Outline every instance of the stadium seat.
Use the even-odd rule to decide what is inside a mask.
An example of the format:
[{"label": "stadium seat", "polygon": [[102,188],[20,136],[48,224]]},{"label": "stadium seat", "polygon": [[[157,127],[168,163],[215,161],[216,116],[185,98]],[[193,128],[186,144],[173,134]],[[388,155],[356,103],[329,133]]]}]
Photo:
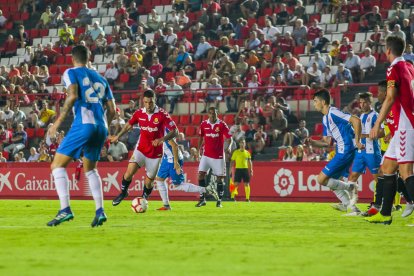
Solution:
[{"label": "stadium seat", "polygon": [[35,130],[35,137],[44,138],[45,134],[45,129],[43,128],[39,128]]},{"label": "stadium seat", "polygon": [[181,125],[189,125],[190,123],[190,115],[180,115],[180,119],[179,120]]},{"label": "stadium seat", "polygon": [[297,56],[301,55],[305,53],[305,47],[303,44],[302,46],[298,46],[294,47],[293,51],[293,55]]},{"label": "stadium seat", "polygon": [[360,32],[359,31],[359,22],[350,22],[349,27],[349,32],[354,33]]},{"label": "stadium seat", "polygon": [[53,75],[58,74],[58,69],[59,69],[57,65],[53,64],[49,67],[49,74]]},{"label": "stadium seat", "polygon": [[198,127],[197,126],[189,125],[191,126],[187,126],[185,130],[185,134],[187,137],[190,136],[195,136],[197,135],[197,131]]},{"label": "stadium seat", "polygon": [[194,125],[199,125],[201,123],[202,119],[202,115],[198,114],[192,114],[191,117],[191,123]]},{"label": "stadium seat", "polygon": [[172,120],[178,125],[180,122],[180,116],[178,115],[171,115]]},{"label": "stadium seat", "polygon": [[322,123],[319,123],[315,124],[314,129],[314,133],[312,134],[317,135],[322,135],[323,131],[323,125]]},{"label": "stadium seat", "polygon": [[9,152],[5,151],[2,152],[4,158],[7,160],[9,160]]},{"label": "stadium seat", "polygon": [[125,73],[121,73],[123,74],[120,74],[119,81],[123,83],[125,83],[129,82],[129,76],[130,78],[129,74]]},{"label": "stadium seat", "polygon": [[286,151],[282,149],[278,151],[278,158],[281,162],[282,161]]},{"label": "stadium seat", "polygon": [[235,121],[235,114],[228,114],[224,115],[223,121],[228,125],[230,126],[234,125]]},{"label": "stadium seat", "polygon": [[193,147],[198,148],[198,144],[199,138],[197,137],[191,137],[190,140],[190,146]]},{"label": "stadium seat", "polygon": [[72,63],[72,56],[70,55],[71,56],[68,55],[66,56],[65,57],[65,64],[67,64],[71,65]]},{"label": "stadium seat", "polygon": [[35,129],[33,128],[28,128],[25,130],[27,134],[27,136],[29,139],[35,137]]},{"label": "stadium seat", "polygon": [[369,88],[369,92],[371,92],[375,98],[376,96],[377,98],[378,92],[378,86],[370,86]]},{"label": "stadium seat", "polygon": [[121,103],[124,104],[128,104],[130,100],[131,99],[130,94],[122,94],[121,97]]},{"label": "stadium seat", "polygon": [[49,84],[53,85],[60,84],[61,84],[61,75],[52,75],[49,80]]},{"label": "stadium seat", "polygon": [[57,56],[55,60],[55,62],[57,65],[61,65],[65,64],[65,56]]}]

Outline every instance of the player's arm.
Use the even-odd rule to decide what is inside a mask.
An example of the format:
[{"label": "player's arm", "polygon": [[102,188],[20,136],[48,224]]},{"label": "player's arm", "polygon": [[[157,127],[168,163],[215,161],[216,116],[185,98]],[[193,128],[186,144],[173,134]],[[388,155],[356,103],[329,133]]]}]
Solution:
[{"label": "player's arm", "polygon": [[68,87],[67,91],[67,94],[65,102],[63,107],[62,108],[58,117],[55,121],[53,125],[49,128],[48,133],[49,137],[56,137],[56,133],[61,124],[65,119],[68,114],[72,108],[74,104],[78,98],[78,85],[76,84],[72,84]]},{"label": "player's arm", "polygon": [[124,126],[119,133],[115,135],[110,137],[109,139],[111,143],[114,143],[115,142],[126,133],[129,132],[130,129],[132,129],[132,125],[128,122],[126,122]]},{"label": "player's arm", "polygon": [[199,153],[201,156],[201,151],[203,143],[204,140],[202,136],[200,136],[198,142],[198,147]]},{"label": "player's arm", "polygon": [[355,142],[358,148],[358,149],[362,149],[364,147],[362,143],[361,145],[361,137],[362,127],[360,118],[357,118],[359,117],[353,115],[352,117],[351,115],[349,122],[351,123],[354,130],[355,136]]},{"label": "player's arm", "polygon": [[[105,105],[106,105],[106,112],[107,122],[110,124],[112,121],[115,115],[116,111],[116,107],[114,99],[110,99],[112,100],[108,100]],[[110,131],[110,128],[108,128],[108,131]]]},{"label": "player's arm", "polygon": [[178,145],[174,139],[172,139],[168,141],[169,145],[171,145],[172,149],[172,151],[174,159],[174,169],[176,170],[177,174],[180,174],[181,172],[181,167],[179,163],[179,156],[178,152],[179,150]]},{"label": "player's arm", "polygon": [[153,146],[158,146],[167,141],[171,141],[171,139],[175,138],[178,134],[178,129],[176,128],[171,130],[163,137],[158,139],[153,140],[152,143]]},{"label": "player's arm", "polygon": [[385,120],[391,109],[394,103],[398,92],[396,87],[394,81],[388,81],[387,86],[387,93],[376,122],[373,128],[371,129],[370,134],[370,138],[373,139],[377,138],[379,133],[381,123]]},{"label": "player's arm", "polygon": [[305,143],[309,143],[311,146],[320,148],[327,147],[331,144],[331,138],[327,136],[323,136],[321,140],[315,140],[311,138],[307,138],[305,141]]},{"label": "player's arm", "polygon": [[227,151],[230,155],[231,151],[231,147],[232,148],[233,141],[232,137],[229,138],[224,141],[228,143]]}]

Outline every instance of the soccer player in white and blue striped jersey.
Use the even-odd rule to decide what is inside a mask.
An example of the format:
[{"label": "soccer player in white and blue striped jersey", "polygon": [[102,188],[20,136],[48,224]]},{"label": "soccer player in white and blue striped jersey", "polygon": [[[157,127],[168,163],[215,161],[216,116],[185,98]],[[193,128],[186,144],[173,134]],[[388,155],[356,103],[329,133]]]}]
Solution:
[{"label": "soccer player in white and blue striped jersey", "polygon": [[358,117],[347,114],[330,105],[331,98],[328,89],[322,89],[315,93],[313,101],[315,109],[323,114],[323,136],[322,140],[306,139],[308,143],[315,147],[325,147],[329,146],[331,142],[331,137],[336,143],[336,153],[334,157],[325,167],[320,173],[317,178],[318,183],[331,189],[341,201],[346,211],[348,207],[353,207],[352,200],[349,193],[353,194],[354,189],[356,189],[358,185],[346,183],[340,180],[343,177],[347,177],[349,173],[349,169],[353,161],[355,154],[355,150],[364,148],[361,142],[361,121]]},{"label": "soccer player in white and blue striped jersey", "polygon": [[165,211],[171,209],[168,193],[168,186],[165,180],[169,177],[171,181],[174,186],[174,190],[178,191],[182,191],[192,193],[207,193],[214,196],[217,201],[218,195],[214,188],[210,185],[206,187],[202,187],[191,183],[185,183],[184,180],[185,180],[182,168],[183,166],[183,155],[176,142],[175,139],[173,139],[164,142],[163,147],[164,152],[160,167],[157,174],[155,181],[161,198],[163,202],[163,206],[156,210]]},{"label": "soccer player in white and blue striped jersey", "polygon": [[[373,176],[376,183],[378,180],[378,174],[382,158],[381,153],[380,145],[378,139],[370,139],[369,134],[372,128],[375,124],[378,117],[378,113],[373,109],[371,105],[373,97],[370,92],[359,93],[359,103],[362,113],[360,117],[362,125],[361,143],[364,145],[364,149],[358,150],[355,156],[351,175],[350,175],[348,183],[353,184],[357,184],[358,177],[365,172],[366,168],[368,168]],[[357,194],[355,194],[354,198],[355,204],[357,200]]]},{"label": "soccer player in white and blue striped jersey", "polygon": [[74,113],[74,120],[71,128],[57,150],[57,152],[51,165],[52,172],[60,202],[60,209],[56,217],[47,224],[49,226],[56,226],[63,222],[71,220],[74,218],[69,202],[69,181],[66,169],[67,165],[74,159],[78,159],[83,153],[83,166],[95,203],[96,211],[91,226],[95,227],[103,224],[107,220],[103,207],[103,201],[102,184],[101,179],[96,168],[96,164],[99,159],[101,149],[108,135],[108,121],[111,122],[116,108],[112,92],[107,81],[95,71],[86,67],[89,59],[89,50],[84,46],[75,46],[72,51],[72,58],[74,67],[66,70],[63,75],[63,81],[67,91],[67,97],[64,105],[58,117],[52,126],[48,130],[49,137],[55,137],[58,129],[72,108]]}]

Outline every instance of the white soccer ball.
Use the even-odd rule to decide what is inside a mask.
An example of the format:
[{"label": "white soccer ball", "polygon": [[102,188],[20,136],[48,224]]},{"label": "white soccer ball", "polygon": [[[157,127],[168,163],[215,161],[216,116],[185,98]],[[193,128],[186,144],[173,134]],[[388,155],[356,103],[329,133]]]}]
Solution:
[{"label": "white soccer ball", "polygon": [[136,213],[145,213],[148,208],[148,202],[145,198],[139,197],[137,197],[133,199],[131,205],[131,209]]}]

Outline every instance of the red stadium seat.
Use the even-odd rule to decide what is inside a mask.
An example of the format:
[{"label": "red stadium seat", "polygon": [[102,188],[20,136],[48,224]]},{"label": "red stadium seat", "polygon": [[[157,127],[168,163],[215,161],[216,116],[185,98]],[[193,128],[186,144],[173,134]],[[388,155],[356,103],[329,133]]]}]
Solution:
[{"label": "red stadium seat", "polygon": [[322,135],[323,131],[323,125],[322,123],[319,123],[315,124],[314,129],[314,133],[312,134],[317,135]]},{"label": "red stadium seat", "polygon": [[45,129],[43,128],[39,128],[35,130],[35,137],[43,138],[45,135]]},{"label": "red stadium seat", "polygon": [[58,69],[59,69],[57,65],[53,64],[49,67],[49,74],[53,75],[58,74]]},{"label": "red stadium seat", "polygon": [[187,126],[185,129],[185,134],[187,137],[192,136],[196,136],[197,134],[197,128],[198,130],[197,126],[195,126],[189,125],[191,126]]},{"label": "red stadium seat", "polygon": [[55,60],[55,62],[57,65],[61,65],[65,63],[65,56],[57,56]]},{"label": "red stadium seat", "polygon": [[119,80],[121,81],[119,82],[125,83],[129,82],[129,76],[130,78],[129,74],[125,73],[121,74],[120,75]]},{"label": "red stadium seat", "polygon": [[128,104],[130,100],[131,99],[130,94],[122,94],[121,97],[121,103],[124,104]]},{"label": "red stadium seat", "polygon": [[29,139],[35,137],[35,129],[33,128],[27,128],[26,130],[27,136]]},{"label": "red stadium seat", "polygon": [[171,115],[172,120],[178,125],[179,123],[180,125],[180,116],[178,115]]},{"label": "red stadium seat", "polygon": [[192,125],[199,125],[201,123],[202,119],[202,115],[198,114],[192,114],[191,117],[191,121]]},{"label": "red stadium seat", "polygon": [[349,25],[349,32],[354,33],[360,32],[359,31],[359,22],[350,22]]},{"label": "red stadium seat", "polygon": [[67,55],[66,57],[65,55],[65,64],[73,65],[72,64],[72,56]]},{"label": "red stadium seat", "polygon": [[284,150],[279,150],[278,154],[278,158],[279,160],[283,160],[283,158],[285,154],[286,151]]},{"label": "red stadium seat", "polygon": [[71,54],[72,48],[74,47],[70,46],[65,47],[63,49],[63,53],[64,55],[68,55]]},{"label": "red stadium seat", "polygon": [[190,123],[190,115],[181,115],[180,118],[180,124],[183,125],[189,125]]},{"label": "red stadium seat", "polygon": [[194,137],[190,138],[190,146],[193,147],[198,148],[198,144],[199,138],[197,137]]},{"label": "red stadium seat", "polygon": [[39,32],[39,36],[42,37],[48,36],[49,30],[50,29],[40,29]]},{"label": "red stadium seat", "polygon": [[375,98],[378,94],[378,86],[370,86],[369,88],[369,92],[371,92]]},{"label": "red stadium seat", "polygon": [[61,84],[61,75],[52,75],[49,80],[49,82],[51,85],[60,84]]},{"label": "red stadium seat", "polygon": [[[39,30],[37,29],[30,29],[32,30],[28,30],[29,34],[29,36],[31,39],[39,37]],[[36,46],[38,45],[34,45],[32,46]]]},{"label": "red stadium seat", "polygon": [[2,153],[4,158],[7,160],[9,160],[9,153],[7,151],[3,151]]},{"label": "red stadium seat", "polygon": [[294,47],[293,51],[293,55],[297,56],[300,55],[304,54],[305,50],[305,46],[303,44],[302,46],[298,46]]},{"label": "red stadium seat", "polygon": [[230,126],[234,125],[235,121],[235,114],[228,114],[224,115],[223,121],[228,125]]}]

